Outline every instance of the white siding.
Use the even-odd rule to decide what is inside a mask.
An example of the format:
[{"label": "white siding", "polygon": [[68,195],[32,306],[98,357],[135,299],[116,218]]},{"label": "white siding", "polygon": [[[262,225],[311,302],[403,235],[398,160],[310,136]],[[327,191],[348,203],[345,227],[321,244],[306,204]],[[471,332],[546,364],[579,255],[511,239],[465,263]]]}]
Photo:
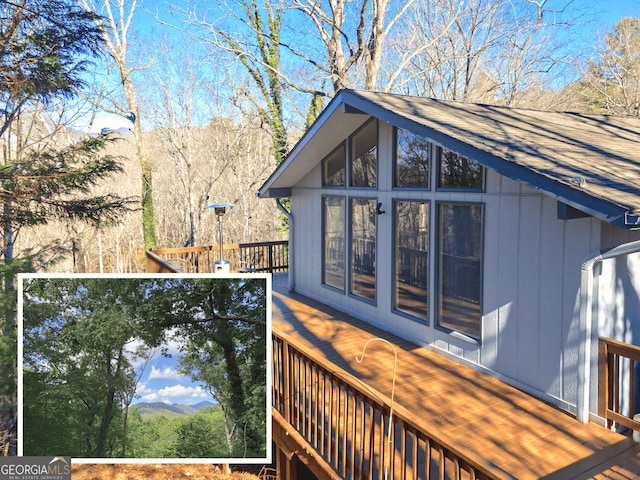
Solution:
[{"label": "white siding", "polygon": [[[557,220],[557,202],[539,193],[505,178],[488,180],[487,185],[500,190],[487,190],[485,228],[483,344],[479,364],[520,386],[546,397],[557,399],[564,406],[575,404],[577,381],[575,370],[578,352],[577,331],[577,316],[574,308],[579,289],[582,260],[596,245],[599,222],[591,219]],[[490,172],[490,177],[498,176]]]},{"label": "white siding", "polygon": [[[589,253],[601,248],[601,242],[613,244],[619,241],[607,226],[606,237],[601,241],[601,222],[590,218],[563,220],[557,218],[556,201],[493,172],[487,173],[485,194],[451,193],[438,197],[449,200],[482,201],[485,205],[483,279],[483,320],[481,345],[434,329],[433,313],[428,326],[392,312],[392,198],[419,199],[426,195],[418,191],[393,191],[391,183],[391,126],[380,124],[378,191],[338,189],[321,190],[320,164],[295,187],[292,198],[294,255],[292,260],[296,290],[414,342],[431,346],[488,370],[505,379],[566,407],[576,405],[577,367],[580,337],[578,300],[582,262]],[[321,209],[323,194],[374,196],[381,202],[386,213],[378,216],[377,277],[377,299],[374,305],[352,297],[346,292],[342,293],[321,285],[322,232]],[[598,303],[603,309],[598,319],[601,331],[624,336],[628,330],[638,345],[640,338],[640,322],[637,317],[640,310],[640,256],[635,256],[633,265],[627,261],[612,262],[603,266],[604,277],[599,279]]]},{"label": "white siding", "polygon": [[[590,399],[591,411],[595,413],[595,406],[597,402],[598,360],[598,337],[605,337],[611,338],[634,345],[640,346],[640,253],[634,253],[606,260],[594,266],[594,293],[593,318],[594,324],[591,357],[591,395]],[[609,225],[603,225],[602,232],[602,248],[607,249],[611,247],[640,240],[640,231],[629,232]]]}]

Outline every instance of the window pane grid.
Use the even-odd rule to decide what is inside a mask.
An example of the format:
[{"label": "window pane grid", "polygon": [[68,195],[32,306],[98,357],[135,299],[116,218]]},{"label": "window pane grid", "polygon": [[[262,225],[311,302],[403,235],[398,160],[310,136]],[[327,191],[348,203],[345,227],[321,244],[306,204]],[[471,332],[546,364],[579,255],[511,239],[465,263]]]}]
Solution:
[{"label": "window pane grid", "polygon": [[483,209],[481,204],[438,203],[439,246],[438,251],[438,280],[439,284],[438,307],[438,326],[457,331],[479,340],[481,336],[481,304]]},{"label": "window pane grid", "polygon": [[468,159],[444,148],[438,148],[438,188],[483,190],[483,183],[484,171],[482,166],[476,162]]},{"label": "window pane grid", "polygon": [[322,163],[323,186],[345,186],[346,158],[346,151],[345,144],[343,143],[324,159]]},{"label": "window pane grid", "polygon": [[324,231],[323,244],[323,284],[344,290],[345,280],[345,197],[339,197],[325,196],[323,199],[323,224]]},{"label": "window pane grid", "polygon": [[396,129],[395,171],[394,186],[398,188],[421,188],[425,189],[429,188],[429,175],[433,144],[423,137],[402,129]]},{"label": "window pane grid", "polygon": [[353,136],[351,145],[352,149],[350,175],[351,173],[350,185],[356,187],[367,187],[371,188],[376,187],[377,181],[377,146],[378,136],[377,121],[373,120]]},{"label": "window pane grid", "polygon": [[394,307],[400,311],[424,320],[428,320],[429,233],[429,203],[422,201],[395,201],[394,205],[395,245],[395,266]]},{"label": "window pane grid", "polygon": [[351,224],[350,241],[351,247],[350,256],[351,260],[350,293],[375,301],[376,281],[376,199],[351,198],[350,203],[350,212]]}]

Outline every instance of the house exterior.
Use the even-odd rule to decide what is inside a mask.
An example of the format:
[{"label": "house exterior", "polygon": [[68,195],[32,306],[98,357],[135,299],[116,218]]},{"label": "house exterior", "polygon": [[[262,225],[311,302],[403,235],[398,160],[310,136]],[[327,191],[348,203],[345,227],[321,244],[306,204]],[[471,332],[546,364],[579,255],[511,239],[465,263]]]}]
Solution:
[{"label": "house exterior", "polygon": [[470,104],[345,89],[338,93],[258,193],[263,198],[290,198],[289,288],[426,348],[430,348],[498,378],[559,407],[576,413],[583,422],[598,416],[598,337],[608,337],[640,346],[640,118],[549,112]]}]

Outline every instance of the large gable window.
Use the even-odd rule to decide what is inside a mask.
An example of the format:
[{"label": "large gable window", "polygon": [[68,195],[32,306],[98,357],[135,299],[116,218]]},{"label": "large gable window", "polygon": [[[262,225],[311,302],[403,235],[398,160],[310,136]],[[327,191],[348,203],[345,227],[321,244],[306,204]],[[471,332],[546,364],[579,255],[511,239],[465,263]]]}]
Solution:
[{"label": "large gable window", "polygon": [[[342,142],[322,160],[322,249],[322,284],[356,299],[376,305],[379,279],[386,286],[382,291],[392,295],[389,303],[394,313],[473,342],[480,342],[482,337],[482,270],[484,223],[484,205],[481,200],[484,191],[485,171],[482,165],[403,128],[384,126],[381,137],[385,143],[379,145],[378,119],[371,118],[352,134],[341,138]],[[391,242],[391,271],[377,277],[377,220],[381,218],[391,231],[384,229],[384,246]],[[393,202],[388,211],[392,217],[388,223],[377,203],[379,197]],[[373,193],[379,188],[378,173],[383,176],[381,184],[385,192]],[[342,195],[336,195],[336,187],[343,188]]]},{"label": "large gable window", "polygon": [[481,337],[481,295],[482,271],[483,205],[475,203],[437,203],[438,241],[437,264],[438,271],[437,322],[438,327],[448,330],[457,331],[479,341]]},{"label": "large gable window", "polygon": [[394,308],[399,311],[425,321],[428,321],[428,311],[429,245],[429,203],[424,201],[407,201],[395,200],[394,205],[395,251],[395,267]]},{"label": "large gable window", "polygon": [[444,148],[438,148],[438,188],[445,189],[467,189],[479,191],[483,189],[484,170],[481,165],[475,162]]},{"label": "large gable window", "polygon": [[376,206],[377,200],[369,198],[350,198],[350,223],[351,227],[350,234],[350,268],[350,293],[371,300],[375,300],[376,284]]},{"label": "large gable window", "polygon": [[377,184],[377,162],[378,124],[377,120],[373,119],[368,122],[357,132],[352,136],[351,141],[350,186],[374,188]]},{"label": "large gable window", "polygon": [[323,186],[345,186],[346,158],[346,150],[345,143],[342,143],[322,161],[322,176]]},{"label": "large gable window", "polygon": [[429,177],[432,152],[434,148],[433,144],[423,137],[412,133],[406,130],[395,128],[395,132],[394,187],[401,188],[429,188]]},{"label": "large gable window", "polygon": [[322,210],[323,222],[323,270],[322,275],[324,284],[338,289],[344,291],[345,285],[345,197],[341,196],[323,196],[323,206]]}]

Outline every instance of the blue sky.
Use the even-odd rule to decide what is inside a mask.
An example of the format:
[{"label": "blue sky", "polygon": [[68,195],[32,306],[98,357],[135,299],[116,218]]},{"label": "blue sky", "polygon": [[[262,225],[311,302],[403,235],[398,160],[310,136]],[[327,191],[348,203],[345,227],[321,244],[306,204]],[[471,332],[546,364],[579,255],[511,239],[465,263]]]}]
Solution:
[{"label": "blue sky", "polygon": [[606,30],[611,29],[615,24],[619,20],[625,16],[640,16],[640,0],[581,0],[575,3],[586,5],[594,9],[596,15],[598,15],[598,21],[602,23]]},{"label": "blue sky", "polygon": [[[584,53],[597,46],[607,32],[611,31],[615,24],[622,18],[628,15],[640,18],[640,0],[547,0],[545,8],[549,10],[556,10],[558,22],[569,18],[573,26],[561,34],[579,43],[570,48],[575,48]],[[157,12],[165,21],[177,24],[179,23],[169,11],[169,3],[159,0],[139,0],[137,10],[134,16],[134,30],[139,35],[149,38],[159,39],[163,35],[174,38],[184,35],[169,27],[158,24],[153,15]],[[104,127],[115,129],[123,127],[130,128],[131,124],[127,121],[114,115],[100,114],[92,125],[91,132],[98,132]],[[219,2],[208,2],[204,0],[196,0],[192,2],[182,2],[178,1],[170,3],[189,9],[194,7],[201,13],[207,11],[211,14],[223,11],[217,8]],[[193,38],[185,41],[195,46]],[[552,21],[549,14],[545,21]],[[215,21],[209,16],[208,21]],[[525,0],[516,0],[523,3]],[[134,47],[133,41],[130,48]],[[136,57],[137,53],[131,56]]]},{"label": "blue sky", "polygon": [[[144,402],[161,402],[169,404],[179,404],[192,405],[204,401],[214,402],[212,397],[204,390],[201,383],[193,382],[190,377],[182,375],[177,371],[179,360],[179,343],[170,340],[166,345],[170,358],[165,357],[160,354],[160,348],[156,349],[155,353],[144,369],[133,404]],[[132,363],[140,374],[144,363],[141,359]],[[134,343],[131,348],[135,347]]]},{"label": "blue sky", "polygon": [[[571,12],[581,12],[580,22],[571,29],[571,34],[578,36],[594,46],[599,42],[607,32],[611,31],[617,22],[626,16],[640,17],[640,0],[573,0],[570,5]],[[547,4],[552,5],[563,5],[567,3],[567,0],[552,0]]]}]

